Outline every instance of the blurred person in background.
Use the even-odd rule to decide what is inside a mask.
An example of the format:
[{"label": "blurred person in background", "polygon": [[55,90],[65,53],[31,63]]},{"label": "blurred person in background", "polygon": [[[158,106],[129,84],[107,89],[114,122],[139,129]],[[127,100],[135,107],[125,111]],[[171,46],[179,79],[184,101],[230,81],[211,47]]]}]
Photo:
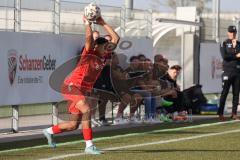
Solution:
[{"label": "blurred person in background", "polygon": [[129,61],[130,61],[129,67],[126,68],[125,71],[129,76],[129,78],[136,77],[139,70],[140,62],[138,57],[136,56],[131,56]]},{"label": "blurred person in background", "polygon": [[166,74],[169,67],[167,63],[168,63],[164,57],[160,54],[158,54],[154,56],[154,61],[153,72],[153,76],[155,80],[158,80]]},{"label": "blurred person in background", "polygon": [[141,60],[143,62],[147,59],[145,55],[144,54],[140,54],[137,56],[140,62]]},{"label": "blurred person in background", "polygon": [[[109,100],[108,98],[111,94],[114,95],[114,92],[110,76],[110,68],[111,58],[114,52],[110,51],[106,55],[106,64],[103,69],[99,77],[95,83],[94,86],[95,91],[94,96],[96,98],[93,103],[93,106],[95,106],[92,111],[93,116],[92,117],[92,125],[95,126],[105,126],[109,125],[109,124],[106,118],[106,107]],[[97,109],[97,105],[98,103],[99,119],[98,121],[95,117],[95,114]],[[105,35],[104,38],[111,42],[112,38],[110,35]],[[99,36],[99,32],[92,32],[95,33],[95,37],[98,33]]]},{"label": "blurred person in background", "polygon": [[146,58],[144,55],[139,55],[141,56],[134,56],[130,57],[130,63],[129,67],[125,69],[125,72],[128,73],[130,79],[131,78],[136,78],[142,76],[145,72],[143,68],[144,68],[144,65]]},{"label": "blurred person in background", "polygon": [[[111,70],[111,76],[113,84],[114,89],[116,93],[117,94],[118,94],[120,98],[120,102],[115,120],[114,119],[114,124],[123,124],[131,122],[136,123],[138,122],[138,120],[134,115],[136,111],[142,100],[142,96],[131,91],[130,90],[131,86],[134,86],[135,80],[133,79],[129,79],[129,76],[127,72],[125,72],[119,64],[118,54],[115,54],[112,59]],[[124,119],[123,115],[124,111],[129,104],[130,106],[130,112],[129,119]]]},{"label": "blurred person in background", "polygon": [[144,62],[142,62],[142,69],[144,72],[144,74],[140,77],[137,80],[136,87],[135,87],[131,90],[141,95],[144,99],[145,113],[144,122],[147,123],[159,123],[160,121],[156,119],[156,103],[155,105],[156,96],[157,96],[154,91],[159,84],[159,82],[158,81],[153,79],[153,64],[151,60],[147,58],[146,57]]},{"label": "blurred person in background", "polygon": [[139,64],[139,70],[143,70],[144,66],[143,66],[145,62],[146,58],[147,57],[143,54],[139,54],[137,57],[140,63]]}]

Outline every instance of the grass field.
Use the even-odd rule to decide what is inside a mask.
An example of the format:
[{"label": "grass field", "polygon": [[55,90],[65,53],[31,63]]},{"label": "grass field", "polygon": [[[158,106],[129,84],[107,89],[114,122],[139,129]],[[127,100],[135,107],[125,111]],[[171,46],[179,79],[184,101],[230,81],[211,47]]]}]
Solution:
[{"label": "grass field", "polygon": [[[5,144],[0,146],[0,160],[26,160],[47,159],[45,160],[58,159],[75,160],[82,159],[86,160],[91,159],[106,160],[110,159],[123,160],[127,159],[136,160],[146,160],[150,159],[153,160],[157,159],[161,160],[177,160],[181,159],[196,160],[240,160],[240,122],[234,121],[236,122],[229,121],[226,123],[216,123],[213,119],[209,122],[185,123],[176,124],[176,123],[154,125],[116,131],[96,133],[95,143],[98,148],[103,149],[105,153],[97,156],[87,155],[83,154],[84,144],[80,136],[62,137],[56,137],[59,144],[56,149],[52,149],[44,145],[45,140],[41,139],[32,141]],[[8,150],[16,147],[19,148],[14,150]]]}]

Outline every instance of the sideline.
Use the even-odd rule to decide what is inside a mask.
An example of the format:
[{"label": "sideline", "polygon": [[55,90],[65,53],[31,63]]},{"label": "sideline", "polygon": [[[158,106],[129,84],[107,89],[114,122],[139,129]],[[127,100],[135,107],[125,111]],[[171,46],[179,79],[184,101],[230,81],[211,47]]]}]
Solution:
[{"label": "sideline", "polygon": [[[104,137],[96,138],[92,141],[96,142],[97,141],[108,140],[120,138],[135,136],[143,135],[147,134],[156,133],[166,132],[175,131],[179,131],[187,129],[201,128],[204,127],[214,126],[226,124],[230,124],[240,122],[240,121],[236,120],[235,121],[217,122],[215,123],[203,124],[191,126],[188,126],[176,128],[158,130],[150,131],[139,133],[133,133],[121,135],[119,135],[108,137]],[[47,145],[38,145],[40,146],[29,147],[14,149],[0,151],[0,153],[7,153],[11,152],[24,151],[32,149],[37,149],[46,147],[50,147]],[[85,141],[83,140],[77,140],[79,141],[66,142],[57,144],[57,146],[63,146],[77,144],[82,143]]]}]

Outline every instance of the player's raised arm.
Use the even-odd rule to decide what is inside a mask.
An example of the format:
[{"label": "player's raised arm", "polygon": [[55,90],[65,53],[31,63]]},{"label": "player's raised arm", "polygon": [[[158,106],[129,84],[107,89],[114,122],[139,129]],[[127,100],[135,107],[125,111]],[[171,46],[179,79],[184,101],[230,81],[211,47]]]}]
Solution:
[{"label": "player's raised arm", "polygon": [[88,51],[92,49],[93,49],[93,43],[94,43],[92,30],[91,26],[91,22],[88,21],[84,15],[83,17],[83,21],[86,27],[86,31],[85,36],[86,40],[85,41],[85,47],[86,51]]},{"label": "player's raised arm", "polygon": [[102,17],[100,17],[96,20],[97,24],[98,24],[102,26],[103,26],[106,31],[112,38],[111,43],[112,41],[112,43],[117,45],[119,41],[120,37],[118,35],[113,29],[113,28],[104,21]]}]

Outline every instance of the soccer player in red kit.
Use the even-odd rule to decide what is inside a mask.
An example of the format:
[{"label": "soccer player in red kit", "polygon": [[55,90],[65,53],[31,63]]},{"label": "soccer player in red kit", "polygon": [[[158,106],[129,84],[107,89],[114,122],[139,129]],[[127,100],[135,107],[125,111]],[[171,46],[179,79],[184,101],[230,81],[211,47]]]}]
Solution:
[{"label": "soccer player in red kit", "polygon": [[90,97],[92,89],[94,84],[101,72],[105,64],[105,59],[108,55],[105,54],[109,53],[105,50],[111,46],[111,48],[115,48],[119,41],[119,37],[117,33],[104,21],[102,17],[99,17],[96,21],[97,24],[103,27],[106,31],[112,38],[111,43],[106,39],[102,37],[97,38],[94,42],[93,38],[93,34],[90,22],[83,15],[83,20],[86,27],[86,38],[85,47],[81,55],[81,59],[71,74],[65,79],[61,89],[62,94],[68,102],[68,110],[70,114],[70,121],[63,122],[49,128],[43,130],[43,132],[48,141],[49,145],[54,148],[56,145],[53,139],[53,135],[61,133],[66,131],[70,131],[78,129],[80,122],[82,123],[82,131],[84,140],[86,144],[85,153],[90,154],[102,154],[94,145],[92,141],[91,116],[91,110],[90,103],[91,105]]}]

